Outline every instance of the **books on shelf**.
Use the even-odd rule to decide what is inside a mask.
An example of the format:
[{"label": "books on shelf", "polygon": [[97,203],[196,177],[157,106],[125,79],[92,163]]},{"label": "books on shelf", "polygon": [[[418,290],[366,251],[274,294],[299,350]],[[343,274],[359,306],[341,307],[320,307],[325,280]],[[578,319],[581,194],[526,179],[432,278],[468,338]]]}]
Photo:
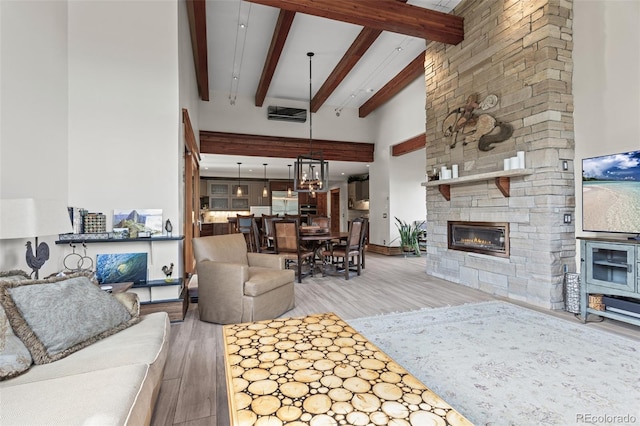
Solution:
[{"label": "books on shelf", "polygon": [[146,283],[137,284],[128,290],[129,292],[133,292],[138,295],[140,303],[150,303],[164,301],[179,300],[182,292],[182,280],[176,280],[178,279],[168,282],[164,280],[160,280],[150,281]]}]

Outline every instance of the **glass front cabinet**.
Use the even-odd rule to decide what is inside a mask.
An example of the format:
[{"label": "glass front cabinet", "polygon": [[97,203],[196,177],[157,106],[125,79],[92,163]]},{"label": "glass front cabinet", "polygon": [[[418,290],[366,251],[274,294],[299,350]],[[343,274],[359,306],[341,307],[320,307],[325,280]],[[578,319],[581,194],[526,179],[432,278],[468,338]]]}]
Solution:
[{"label": "glass front cabinet", "polygon": [[586,278],[587,282],[614,289],[629,291],[635,291],[635,272],[634,264],[636,246],[630,245],[622,245],[606,243],[597,243],[593,242],[586,245],[587,249],[586,254]]},{"label": "glass front cabinet", "polygon": [[[588,313],[640,325],[640,313],[634,312],[640,309],[640,274],[638,270],[640,266],[640,242],[634,240],[626,241],[622,240],[588,239],[581,239],[581,312],[583,320],[586,321]],[[614,306],[617,301],[621,301],[631,310],[621,313],[615,309],[610,309],[609,302]],[[597,302],[602,298],[602,302],[590,304],[590,300],[594,298]]]}]

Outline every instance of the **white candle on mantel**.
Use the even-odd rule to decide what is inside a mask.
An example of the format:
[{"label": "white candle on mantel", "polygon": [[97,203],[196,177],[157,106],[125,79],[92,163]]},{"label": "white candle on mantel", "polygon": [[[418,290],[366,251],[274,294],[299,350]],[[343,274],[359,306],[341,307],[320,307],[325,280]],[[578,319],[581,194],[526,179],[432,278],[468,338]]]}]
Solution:
[{"label": "white candle on mantel", "polygon": [[518,157],[519,168],[525,168],[525,152],[523,151],[517,151],[517,159]]},{"label": "white candle on mantel", "polygon": [[458,172],[458,166],[457,164],[453,164],[452,167],[452,176],[453,178],[457,178],[459,177]]},{"label": "white candle on mantel", "polygon": [[506,172],[506,170],[510,170],[510,158],[505,158],[503,161],[503,168]]}]

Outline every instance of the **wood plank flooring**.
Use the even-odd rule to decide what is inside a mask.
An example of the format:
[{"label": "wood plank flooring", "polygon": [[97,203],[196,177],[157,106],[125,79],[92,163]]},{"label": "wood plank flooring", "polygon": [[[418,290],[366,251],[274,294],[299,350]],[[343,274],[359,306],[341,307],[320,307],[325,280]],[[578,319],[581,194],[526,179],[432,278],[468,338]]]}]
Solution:
[{"label": "wood plank flooring", "polygon": [[[341,276],[306,277],[301,284],[296,282],[296,307],[282,317],[304,316],[312,313],[333,312],[347,321],[354,318],[396,312],[408,311],[428,307],[438,307],[494,300],[506,300],[477,290],[426,275],[425,257],[386,256],[367,253],[366,268],[360,277],[356,276],[347,281]],[[212,425],[227,426],[229,421],[222,345],[221,326],[200,321],[198,317],[197,304],[191,304],[184,322],[172,324],[170,349],[161,390],[152,421],[152,425],[173,425],[196,426]],[[600,322],[590,322],[585,326],[597,328],[620,334],[640,341],[640,333],[637,327],[611,320]],[[570,321],[579,322],[572,314],[562,311],[550,311],[510,301]]]}]

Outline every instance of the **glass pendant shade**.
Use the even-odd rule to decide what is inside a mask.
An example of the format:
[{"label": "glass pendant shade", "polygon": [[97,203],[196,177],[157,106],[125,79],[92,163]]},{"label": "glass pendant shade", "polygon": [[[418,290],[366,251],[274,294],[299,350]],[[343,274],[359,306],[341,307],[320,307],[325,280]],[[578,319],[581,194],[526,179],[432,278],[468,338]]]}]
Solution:
[{"label": "glass pendant shade", "polygon": [[239,162],[238,163],[238,184],[236,194],[237,197],[241,197],[243,195],[240,183],[240,165],[243,163]]},{"label": "glass pendant shade", "polygon": [[267,164],[265,163],[263,163],[264,169],[264,184],[262,194],[263,197],[267,197],[268,195],[267,183],[266,174],[266,168]]}]

